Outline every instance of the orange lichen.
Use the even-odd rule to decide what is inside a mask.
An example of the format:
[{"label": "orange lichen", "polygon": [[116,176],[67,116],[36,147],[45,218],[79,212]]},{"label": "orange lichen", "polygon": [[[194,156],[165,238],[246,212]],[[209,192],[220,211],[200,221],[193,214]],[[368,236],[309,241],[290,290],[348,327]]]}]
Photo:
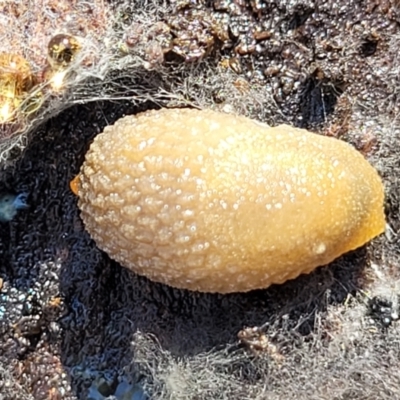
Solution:
[{"label": "orange lichen", "polygon": [[330,262],[342,254],[359,247],[385,230],[385,220],[383,210],[383,185],[375,169],[355,150],[344,142],[285,125],[272,128],[247,118],[207,110],[165,109],[123,118],[97,136],[91,146],[77,181],[80,210],[85,226],[99,247],[124,266],[153,280],[177,287],[207,292],[236,292],[268,287],[274,283],[282,283]]}]

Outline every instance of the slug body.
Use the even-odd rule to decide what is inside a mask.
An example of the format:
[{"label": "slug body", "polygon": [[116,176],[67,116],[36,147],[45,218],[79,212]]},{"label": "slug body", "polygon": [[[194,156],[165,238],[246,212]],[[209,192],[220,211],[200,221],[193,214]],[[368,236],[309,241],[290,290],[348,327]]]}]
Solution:
[{"label": "slug body", "polygon": [[122,118],[94,139],[74,186],[78,193],[82,219],[88,231],[99,247],[124,266],[153,280],[176,287],[206,292],[239,292],[262,288],[291,279],[330,262],[342,254],[361,246],[385,230],[385,220],[383,210],[383,185],[376,171],[359,153],[346,143],[285,125],[272,128],[248,118],[206,110],[164,109]]}]

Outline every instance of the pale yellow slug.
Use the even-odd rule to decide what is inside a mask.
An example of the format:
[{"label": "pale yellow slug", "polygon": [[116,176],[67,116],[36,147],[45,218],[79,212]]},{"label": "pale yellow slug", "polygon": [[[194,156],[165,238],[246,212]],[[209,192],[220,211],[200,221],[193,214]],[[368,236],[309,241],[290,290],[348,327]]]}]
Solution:
[{"label": "pale yellow slug", "polygon": [[383,208],[384,194],[382,182],[376,170],[354,149],[344,142],[285,125],[272,128],[248,118],[208,110],[178,109],[162,109],[122,118],[94,139],[79,175],[73,184],[79,197],[78,205],[86,228],[99,247],[124,266],[155,281],[176,287],[206,292],[240,292],[267,287],[275,283],[282,283],[330,262],[342,254],[359,247],[384,231],[385,221]]}]

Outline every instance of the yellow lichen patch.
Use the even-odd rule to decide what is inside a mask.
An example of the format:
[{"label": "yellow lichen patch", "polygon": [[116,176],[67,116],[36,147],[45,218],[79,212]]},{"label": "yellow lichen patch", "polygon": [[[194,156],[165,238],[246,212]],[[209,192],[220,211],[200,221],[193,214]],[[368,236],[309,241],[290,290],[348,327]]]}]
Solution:
[{"label": "yellow lichen patch", "polygon": [[165,109],[122,118],[96,137],[87,154],[77,182],[81,215],[87,229],[99,247],[124,266],[153,280],[181,288],[207,292],[238,292],[267,287],[274,283],[282,283],[330,262],[342,254],[361,246],[384,231],[383,186],[377,172],[357,151],[344,142],[285,125],[272,128],[247,118],[207,110]]},{"label": "yellow lichen patch", "polygon": [[22,57],[16,54],[4,53],[0,53],[0,123],[5,123],[14,120],[18,109],[26,98],[34,83],[34,79],[28,62]]}]

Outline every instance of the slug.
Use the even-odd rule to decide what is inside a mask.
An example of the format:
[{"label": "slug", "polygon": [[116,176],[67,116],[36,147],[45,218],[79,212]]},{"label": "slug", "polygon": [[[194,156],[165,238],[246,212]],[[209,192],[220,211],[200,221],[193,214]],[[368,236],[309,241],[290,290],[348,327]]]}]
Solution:
[{"label": "slug", "polygon": [[91,145],[79,174],[70,186],[79,195],[78,204],[85,227],[98,246],[122,265],[139,274],[174,287],[204,292],[244,292],[282,283],[327,264],[344,253],[362,246],[385,230],[383,185],[377,171],[351,146],[337,139],[326,137],[286,125],[271,127],[244,117],[207,110],[181,109],[162,109],[122,118],[96,137]]}]

